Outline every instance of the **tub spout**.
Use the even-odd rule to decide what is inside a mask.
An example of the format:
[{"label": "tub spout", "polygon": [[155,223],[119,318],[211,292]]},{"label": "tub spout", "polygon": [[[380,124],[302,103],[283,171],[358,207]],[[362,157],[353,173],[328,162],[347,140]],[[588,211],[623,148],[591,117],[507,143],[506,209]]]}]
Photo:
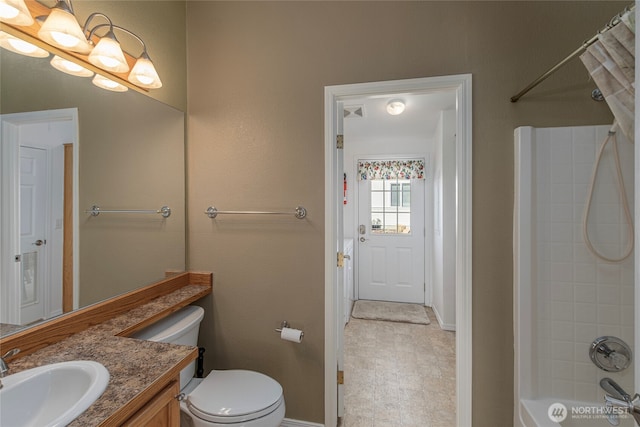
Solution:
[{"label": "tub spout", "polygon": [[[604,378],[600,381],[600,385],[605,391],[605,403],[608,408],[623,408],[627,410],[627,412],[633,416],[637,425],[640,426],[640,395],[636,394],[632,397],[613,380],[609,378]],[[617,421],[617,416],[613,414],[609,417],[609,420],[612,425],[618,425],[611,421]]]}]

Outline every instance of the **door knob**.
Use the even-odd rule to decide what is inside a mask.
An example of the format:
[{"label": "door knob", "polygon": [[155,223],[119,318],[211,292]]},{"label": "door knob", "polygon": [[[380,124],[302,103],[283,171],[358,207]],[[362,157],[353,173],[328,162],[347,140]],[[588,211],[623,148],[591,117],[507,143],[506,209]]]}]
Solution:
[{"label": "door knob", "polygon": [[41,245],[46,244],[46,240],[42,241],[44,240],[39,239],[34,242],[34,244],[37,246],[43,246]]},{"label": "door knob", "polygon": [[363,237],[360,237],[360,242],[365,242],[367,239]]}]

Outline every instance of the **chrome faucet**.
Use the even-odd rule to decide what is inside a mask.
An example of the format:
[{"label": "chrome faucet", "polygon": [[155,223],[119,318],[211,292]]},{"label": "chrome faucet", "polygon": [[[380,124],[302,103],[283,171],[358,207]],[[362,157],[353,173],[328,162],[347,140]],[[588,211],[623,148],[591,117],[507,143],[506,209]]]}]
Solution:
[{"label": "chrome faucet", "polygon": [[[0,357],[0,378],[4,378],[9,370],[9,367],[4,358],[8,358],[13,356],[19,353],[21,349],[13,349],[9,351],[4,355],[5,356]],[[1,380],[0,381],[0,390],[3,386]]]},{"label": "chrome faucet", "polygon": [[[606,391],[605,398],[605,404],[607,408],[611,408],[615,407],[619,408],[623,408],[634,417],[637,425],[640,426],[640,395],[637,393],[632,397],[625,391],[613,380],[609,378],[602,378],[599,385]],[[617,414],[612,414],[608,416],[609,422],[613,425],[618,425]]]}]

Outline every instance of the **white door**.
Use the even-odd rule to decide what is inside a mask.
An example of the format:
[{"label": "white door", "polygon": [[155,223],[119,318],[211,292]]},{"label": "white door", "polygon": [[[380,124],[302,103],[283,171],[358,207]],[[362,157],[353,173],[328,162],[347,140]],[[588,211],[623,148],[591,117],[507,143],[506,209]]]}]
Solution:
[{"label": "white door", "polygon": [[395,302],[424,303],[425,272],[424,267],[425,234],[424,221],[424,179],[389,179],[385,180],[359,180],[358,194],[358,207],[359,227],[357,231],[358,257],[358,298],[363,299]]},{"label": "white door", "polygon": [[46,150],[21,146],[19,150],[20,162],[20,184],[19,188],[20,212],[20,248],[21,258],[20,299],[20,324],[27,324],[45,318],[45,278],[46,258],[44,253],[46,246],[46,237],[47,155]]}]

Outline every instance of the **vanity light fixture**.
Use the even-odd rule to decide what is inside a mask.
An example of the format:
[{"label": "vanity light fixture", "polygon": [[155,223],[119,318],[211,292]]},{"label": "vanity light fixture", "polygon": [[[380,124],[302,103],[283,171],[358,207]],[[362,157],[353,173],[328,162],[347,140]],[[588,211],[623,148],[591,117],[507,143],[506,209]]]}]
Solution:
[{"label": "vanity light fixture", "polygon": [[0,0],[0,21],[19,26],[28,26],[33,24],[34,20],[29,11],[24,1],[25,0]]},{"label": "vanity light fixture", "polygon": [[388,102],[386,107],[388,114],[393,115],[399,115],[403,113],[405,109],[405,104],[402,100],[398,99],[393,99]]},{"label": "vanity light fixture", "polygon": [[92,80],[93,84],[103,89],[116,92],[125,92],[129,89],[127,87],[121,84],[107,78],[97,73]]},{"label": "vanity light fixture", "polygon": [[[58,51],[51,63],[56,69],[72,75],[81,76],[91,76],[98,73],[93,81],[97,86],[109,90],[123,92],[130,88],[143,93],[147,90],[162,87],[162,83],[148,53],[146,44],[140,37],[125,28],[114,25],[110,18],[103,13],[95,12],[89,15],[82,28],[75,17],[71,0],[58,0],[53,8],[49,8],[36,1],[31,1],[27,7],[25,0],[0,0],[0,21],[6,24],[7,37],[15,37],[11,44],[3,38],[0,39],[0,45],[15,52],[33,56],[41,55],[45,57],[50,55],[38,47],[40,40],[63,51],[74,52],[70,56]],[[137,59],[124,51],[115,35],[114,30],[122,31],[136,39],[142,46],[142,52]],[[23,24],[9,20],[18,17],[23,10],[29,20],[22,20]],[[90,25],[95,17],[103,17],[109,23],[101,23],[92,27]],[[27,24],[25,31],[9,27]],[[106,34],[100,36],[96,31],[106,28]],[[31,44],[21,40],[23,34]]]},{"label": "vanity light fixture", "polygon": [[0,30],[0,47],[19,54],[27,56],[41,58],[45,58],[49,56],[49,52],[34,45],[4,32]]},{"label": "vanity light fixture", "polygon": [[74,14],[70,2],[59,0],[51,10],[50,14],[45,20],[37,34],[40,39],[52,45],[62,49],[84,54],[88,54],[93,48],[89,43]]},{"label": "vanity light fixture", "polygon": [[71,75],[81,77],[91,77],[95,73],[85,68],[80,65],[56,55],[55,54],[50,63],[51,65],[58,70]]}]

